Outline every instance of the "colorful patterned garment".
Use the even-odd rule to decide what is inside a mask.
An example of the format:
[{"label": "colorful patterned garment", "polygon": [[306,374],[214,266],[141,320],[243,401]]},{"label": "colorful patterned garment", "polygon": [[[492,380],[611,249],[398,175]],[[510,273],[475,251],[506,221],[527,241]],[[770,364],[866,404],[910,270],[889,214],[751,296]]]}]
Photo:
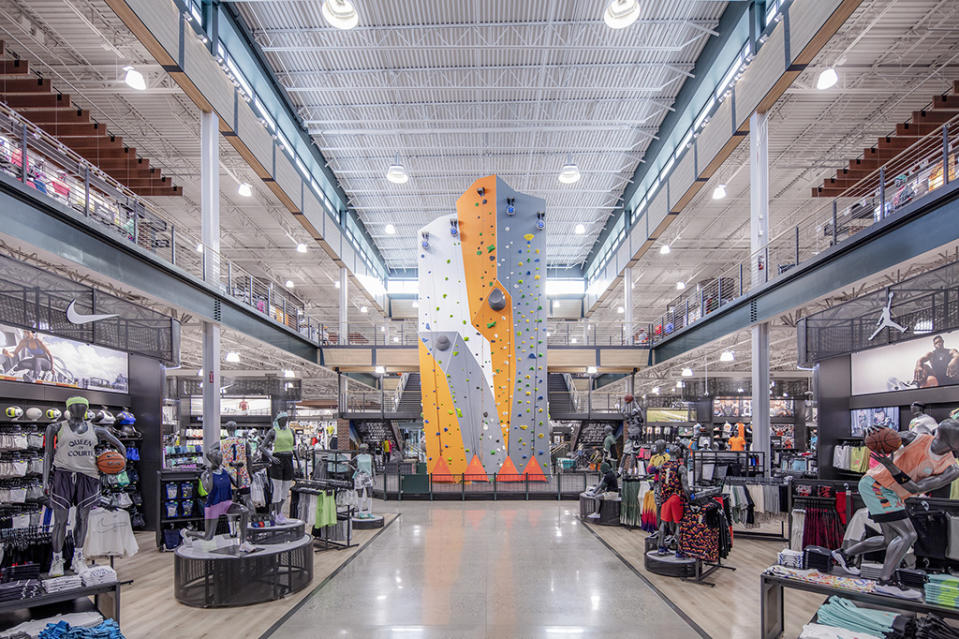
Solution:
[{"label": "colorful patterned garment", "polygon": [[[220,444],[223,461],[223,465],[235,480],[239,488],[244,488],[251,485],[248,462],[246,452],[246,440],[236,437],[229,437],[221,440]],[[242,464],[242,466],[236,466],[236,464]]]},{"label": "colorful patterned garment", "polygon": [[[720,531],[718,527],[711,527],[706,523],[707,513],[707,507],[695,509],[687,507],[679,526],[679,550],[687,556],[713,563],[719,561],[719,539]],[[707,506],[719,508],[718,504]]]},{"label": "colorful patterned garment", "polygon": [[664,463],[660,470],[660,478],[661,482],[660,493],[660,499],[661,503],[665,503],[672,495],[683,495],[683,488],[681,474],[685,469],[683,462],[679,460],[671,460]]},{"label": "colorful patterned garment", "polygon": [[656,531],[658,527],[658,522],[654,490],[650,490],[644,494],[641,517],[641,526],[643,530],[651,533]]}]

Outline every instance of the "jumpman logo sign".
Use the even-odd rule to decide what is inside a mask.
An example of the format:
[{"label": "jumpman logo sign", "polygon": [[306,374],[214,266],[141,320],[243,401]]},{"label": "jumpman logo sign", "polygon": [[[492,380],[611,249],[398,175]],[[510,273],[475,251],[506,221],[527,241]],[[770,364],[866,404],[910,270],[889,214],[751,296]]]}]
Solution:
[{"label": "jumpman logo sign", "polygon": [[867,340],[872,341],[884,328],[897,329],[900,333],[904,333],[907,329],[893,320],[891,313],[891,306],[894,295],[894,291],[889,291],[887,302],[882,311],[879,319],[876,324],[877,328]]}]

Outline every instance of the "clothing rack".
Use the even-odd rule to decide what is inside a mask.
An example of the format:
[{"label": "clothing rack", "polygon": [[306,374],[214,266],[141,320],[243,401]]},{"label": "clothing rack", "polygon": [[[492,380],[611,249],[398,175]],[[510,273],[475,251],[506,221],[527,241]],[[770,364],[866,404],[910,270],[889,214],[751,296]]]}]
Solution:
[{"label": "clothing rack", "polygon": [[[727,451],[693,450],[688,453],[693,470],[693,482],[700,485],[703,481],[703,466],[712,463],[714,467],[733,464],[739,464],[744,477],[764,476],[765,451]],[[715,478],[715,473],[713,478],[704,481],[709,481],[722,483],[723,478]]]},{"label": "clothing rack", "polygon": [[[787,526],[787,521],[791,516],[791,490],[787,490],[787,497],[785,513],[787,517],[780,521],[780,533],[761,532],[746,530],[734,530],[736,537],[747,538],[770,541],[789,541]],[[770,485],[779,487],[788,486],[792,478],[788,476],[784,478],[778,477],[725,477],[723,485]]]},{"label": "clothing rack", "polygon": [[[714,583],[704,581],[705,579],[712,574],[720,569],[726,569],[735,571],[736,567],[721,564],[723,563],[721,555],[715,563],[709,562],[699,558],[695,558],[695,572],[693,577],[681,577],[682,581],[694,583],[711,587],[715,587]],[[694,490],[689,500],[689,504],[694,505],[703,505],[717,497],[722,496],[722,487],[702,487],[698,492]],[[704,565],[708,568],[703,570]]]},{"label": "clothing rack", "polygon": [[[354,510],[352,506],[346,506],[344,512],[338,505],[336,508],[338,521],[346,520],[346,542],[332,540],[328,526],[321,529],[321,537],[314,536],[315,552],[331,549],[344,549],[357,546],[352,541],[352,526],[351,521]],[[311,480],[297,480],[291,490],[301,493],[321,494],[319,492],[332,492],[335,497],[340,492],[353,489],[352,482],[334,479],[315,479]]]},{"label": "clothing rack", "polygon": [[836,480],[795,478],[790,485],[788,507],[788,540],[792,539],[793,519],[793,507],[798,503],[822,504],[835,503],[835,496],[825,497],[813,495],[809,496],[798,495],[795,491],[798,486],[808,486],[815,487],[824,486],[833,488],[835,492],[845,492],[849,495],[846,501],[846,522],[850,521],[856,509],[853,503],[857,494],[857,483],[844,480]]}]

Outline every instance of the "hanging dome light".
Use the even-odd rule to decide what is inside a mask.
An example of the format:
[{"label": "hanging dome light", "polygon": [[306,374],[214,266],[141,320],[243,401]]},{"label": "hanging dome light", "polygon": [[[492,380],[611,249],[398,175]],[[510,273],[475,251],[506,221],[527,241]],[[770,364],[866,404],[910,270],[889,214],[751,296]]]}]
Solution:
[{"label": "hanging dome light", "polygon": [[667,244],[663,244],[660,248],[659,252],[661,256],[662,255],[667,255],[671,253],[671,249],[669,245]]},{"label": "hanging dome light", "polygon": [[332,26],[338,29],[344,30],[348,30],[357,26],[358,22],[358,14],[352,3],[348,0],[326,0],[322,6],[321,12],[325,20]]},{"label": "hanging dome light", "polygon": [[253,193],[252,185],[246,182],[243,182],[238,185],[237,191],[240,196],[245,197],[252,197]]},{"label": "hanging dome light", "polygon": [[685,283],[681,281],[677,281],[676,284],[676,289],[681,291],[685,289],[686,287]]},{"label": "hanging dome light", "polygon": [[633,24],[639,18],[640,10],[638,0],[611,0],[607,6],[603,16],[605,22],[608,27],[614,29],[620,29],[625,28]]},{"label": "hanging dome light", "polygon": [[123,68],[125,72],[124,81],[127,85],[136,90],[142,91],[146,90],[146,85],[144,77],[141,73],[131,66],[127,66]]},{"label": "hanging dome light", "polygon": [[584,235],[586,230],[584,224],[581,223],[576,225],[574,230],[575,234],[580,235]]},{"label": "hanging dome light", "polygon": [[839,79],[838,74],[834,68],[830,67],[821,72],[817,80],[816,88],[819,90],[826,90],[836,85]]},{"label": "hanging dome light", "polygon": [[573,161],[571,155],[568,155],[566,164],[562,168],[558,176],[559,181],[564,184],[571,184],[577,182],[581,177],[581,176],[578,166]]},{"label": "hanging dome light", "polygon": [[391,223],[387,223],[389,224],[386,224],[384,229],[386,234],[390,235],[394,235],[396,233],[396,229],[394,225]]},{"label": "hanging dome light", "polygon": [[712,195],[712,200],[718,200],[723,199],[727,196],[726,185],[724,184],[718,184],[714,189]]},{"label": "hanging dome light", "polygon": [[409,176],[404,166],[400,162],[398,152],[395,156],[394,163],[389,168],[386,177],[390,182],[397,184],[404,184],[409,181]]}]

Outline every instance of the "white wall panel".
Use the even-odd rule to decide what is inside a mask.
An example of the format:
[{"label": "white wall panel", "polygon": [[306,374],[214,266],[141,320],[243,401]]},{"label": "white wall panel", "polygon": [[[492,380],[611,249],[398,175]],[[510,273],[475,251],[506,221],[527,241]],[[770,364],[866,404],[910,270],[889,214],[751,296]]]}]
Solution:
[{"label": "white wall panel", "polygon": [[184,42],[184,70],[218,115],[227,122],[233,123],[233,116],[234,92],[235,88],[211,56],[209,52],[201,42],[194,37],[185,37]]},{"label": "white wall panel", "polygon": [[274,179],[283,191],[295,202],[299,202],[300,185],[301,179],[296,169],[285,153],[284,154],[278,147],[276,155],[276,167]]},{"label": "white wall panel", "polygon": [[794,60],[801,51],[812,39],[826,21],[839,6],[840,0],[795,0],[788,10],[789,16],[790,38],[790,55]]},{"label": "white wall panel", "polygon": [[323,225],[325,214],[321,204],[311,189],[307,186],[304,190],[303,205],[303,213],[309,223],[322,235],[323,231]]},{"label": "white wall panel", "polygon": [[272,151],[274,142],[271,136],[264,126],[258,121],[251,107],[247,104],[241,101],[238,107],[239,133],[240,140],[246,145],[259,163],[268,170],[272,170]]},{"label": "white wall panel", "polygon": [[732,133],[732,127],[731,100],[727,99],[717,108],[709,123],[703,130],[697,142],[700,171],[712,161],[722,148],[729,140]]},{"label": "white wall panel", "polygon": [[651,203],[648,210],[649,220],[649,228],[651,234],[657,228],[666,216],[668,211],[667,206],[666,188],[661,188]]},{"label": "white wall panel", "polygon": [[176,19],[177,11],[172,2],[161,2],[157,0],[127,0],[127,4],[135,11],[143,22],[150,25],[150,29],[153,36],[166,50],[173,59],[178,58],[180,20]]},{"label": "white wall panel", "polygon": [[694,149],[688,149],[675,166],[669,179],[670,195],[671,200],[669,204],[671,208],[694,183],[696,177],[694,169],[695,161],[695,156]]}]

